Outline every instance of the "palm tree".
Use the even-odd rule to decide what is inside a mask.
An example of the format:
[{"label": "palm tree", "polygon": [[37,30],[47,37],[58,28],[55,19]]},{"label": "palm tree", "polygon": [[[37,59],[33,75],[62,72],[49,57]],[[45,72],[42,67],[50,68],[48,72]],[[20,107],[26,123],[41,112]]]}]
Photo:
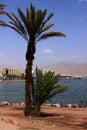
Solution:
[{"label": "palm tree", "polygon": [[[3,14],[5,14],[4,7],[7,5],[0,4],[0,15]],[[0,20],[0,24],[4,23],[4,21]]]},{"label": "palm tree", "polygon": [[25,87],[25,116],[29,116],[30,115],[32,111],[31,98],[31,93],[30,88],[32,85],[32,69],[34,57],[34,55],[36,51],[36,44],[37,42],[42,40],[48,38],[56,36],[61,37],[65,37],[65,35],[60,32],[49,32],[45,33],[47,30],[51,28],[54,24],[53,23],[49,23],[48,25],[48,21],[52,18],[53,14],[54,13],[50,13],[47,17],[47,11],[46,9],[42,11],[43,10],[38,9],[37,11],[34,6],[33,7],[31,3],[30,8],[26,8],[26,13],[25,15],[19,7],[18,10],[19,17],[18,17],[13,13],[8,13],[6,14],[8,17],[10,21],[9,22],[9,23],[2,24],[2,26],[6,26],[11,28],[17,32],[26,40],[27,44],[26,61],[27,61],[25,73],[26,73],[25,80],[26,78]]},{"label": "palm tree", "polygon": [[41,105],[52,98],[56,95],[60,93],[64,92],[69,89],[65,86],[58,84],[59,80],[62,78],[61,75],[57,74],[59,75],[55,75],[55,73],[50,71],[46,72],[44,72],[41,70],[37,68],[36,68],[35,72],[34,81],[33,88],[34,86],[34,93],[33,97],[34,95],[34,100],[32,101],[33,103],[33,110],[34,108],[33,115],[35,116],[39,116],[40,114]]}]

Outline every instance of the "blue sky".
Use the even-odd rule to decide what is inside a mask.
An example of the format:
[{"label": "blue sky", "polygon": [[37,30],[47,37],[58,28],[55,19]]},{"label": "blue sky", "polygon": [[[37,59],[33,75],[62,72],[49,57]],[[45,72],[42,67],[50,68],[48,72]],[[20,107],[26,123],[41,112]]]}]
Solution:
[{"label": "blue sky", "polygon": [[[8,5],[5,8],[6,11],[13,12],[16,14],[17,14],[17,7],[21,7],[19,8],[23,11],[25,11],[26,7],[29,7],[31,2],[32,2],[35,7],[36,5],[36,9],[46,9],[48,10],[48,14],[52,12],[55,14],[49,22],[53,22],[55,24],[54,25],[51,30],[54,31],[58,31],[63,33],[66,34],[66,38],[59,38],[57,37],[48,39],[37,43],[37,50],[35,56],[34,66],[45,66],[51,64],[53,64],[59,62],[87,62],[87,0],[14,0],[1,0],[0,3]],[[18,34],[14,31],[10,29],[3,27],[5,28],[0,27],[0,66],[6,66],[17,67],[23,69],[25,69],[25,63],[26,65],[25,56],[27,44],[25,40]],[[1,19],[7,20],[3,17],[5,16],[0,16],[0,20]]]}]

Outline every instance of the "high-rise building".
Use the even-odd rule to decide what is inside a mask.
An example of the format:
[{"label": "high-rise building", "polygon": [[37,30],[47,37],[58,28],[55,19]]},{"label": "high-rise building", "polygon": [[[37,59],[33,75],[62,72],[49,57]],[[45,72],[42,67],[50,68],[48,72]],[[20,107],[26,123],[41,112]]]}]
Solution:
[{"label": "high-rise building", "polygon": [[9,75],[13,76],[17,76],[21,77],[24,73],[24,72],[16,68],[3,68],[2,70],[2,74],[6,76]]}]

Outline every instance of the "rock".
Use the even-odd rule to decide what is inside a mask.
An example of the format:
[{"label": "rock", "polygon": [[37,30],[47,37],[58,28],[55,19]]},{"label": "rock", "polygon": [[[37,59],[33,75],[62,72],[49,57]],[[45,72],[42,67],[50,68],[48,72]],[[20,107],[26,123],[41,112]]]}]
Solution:
[{"label": "rock", "polygon": [[84,108],[87,108],[87,105],[84,105]]},{"label": "rock", "polygon": [[45,105],[49,106],[53,106],[53,104],[49,104],[51,103]]},{"label": "rock", "polygon": [[10,105],[15,105],[17,103],[13,102],[10,102]]},{"label": "rock", "polygon": [[60,104],[62,108],[63,107],[67,107],[67,104]]},{"label": "rock", "polygon": [[19,105],[19,103],[15,103],[15,105]]},{"label": "rock", "polygon": [[9,102],[8,101],[4,101],[0,103],[0,106],[9,105]]},{"label": "rock", "polygon": [[69,108],[72,108],[72,104],[67,104],[68,109]]},{"label": "rock", "polygon": [[60,108],[62,106],[58,103],[54,105],[57,107]]},{"label": "rock", "polygon": [[79,105],[77,104],[73,104],[72,107],[75,108],[79,108]]},{"label": "rock", "polygon": [[26,104],[23,102],[22,101],[20,105],[23,106]]}]

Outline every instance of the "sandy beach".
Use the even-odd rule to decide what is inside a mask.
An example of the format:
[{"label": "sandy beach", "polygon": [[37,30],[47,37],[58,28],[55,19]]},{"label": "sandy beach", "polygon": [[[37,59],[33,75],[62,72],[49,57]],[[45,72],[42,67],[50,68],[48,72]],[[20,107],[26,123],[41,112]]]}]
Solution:
[{"label": "sandy beach", "polygon": [[25,117],[24,114],[24,106],[18,105],[13,105],[9,106],[0,106],[0,130],[86,130],[87,128],[87,108],[60,108],[44,105],[42,107],[41,112],[43,113],[41,117],[35,118],[37,117]]}]

